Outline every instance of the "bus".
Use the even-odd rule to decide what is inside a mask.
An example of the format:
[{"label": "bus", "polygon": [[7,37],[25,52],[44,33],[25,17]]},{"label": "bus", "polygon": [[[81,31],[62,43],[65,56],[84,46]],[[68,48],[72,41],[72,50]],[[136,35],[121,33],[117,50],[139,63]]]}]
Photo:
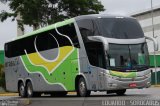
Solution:
[{"label": "bus", "polygon": [[79,16],[60,22],[48,26],[37,30],[19,37],[12,41],[5,43],[5,73],[6,87],[7,91],[14,92],[19,92],[20,97],[27,97],[40,96],[41,93],[49,93],[53,96],[65,96],[69,92],[77,92],[77,95],[83,97],[90,96],[91,91],[107,91],[107,93],[115,93],[118,95],[124,95],[127,89],[146,88],[150,87],[151,83],[151,70],[149,67],[149,55],[147,46],[146,39],[152,40],[154,43],[154,47],[157,51],[157,44],[156,40],[145,36],[137,20],[131,17],[124,16],[104,15],[96,14],[94,15],[87,15]]}]

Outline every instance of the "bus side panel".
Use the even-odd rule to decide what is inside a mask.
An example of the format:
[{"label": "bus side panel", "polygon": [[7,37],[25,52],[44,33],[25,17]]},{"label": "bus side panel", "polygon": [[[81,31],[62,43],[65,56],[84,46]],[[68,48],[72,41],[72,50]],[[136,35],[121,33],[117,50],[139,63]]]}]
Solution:
[{"label": "bus side panel", "polygon": [[[73,72],[71,68],[71,62],[75,61],[76,60],[77,62],[78,53],[78,49],[74,48],[73,49],[70,53],[65,59],[61,61],[51,62],[45,63],[38,61],[40,59],[36,58],[35,54],[37,53],[31,54],[30,53],[27,57],[26,55],[21,56],[21,66],[20,70],[23,71],[27,72],[29,74],[23,74],[26,76],[22,76],[26,79],[24,80],[29,79],[31,80],[33,85],[34,91],[47,91],[45,92],[54,91],[65,91],[63,90],[70,91],[74,91],[75,89],[75,81],[73,77],[75,77],[76,76],[78,72]],[[49,54],[49,50],[45,51],[43,51],[43,55],[44,54]],[[73,67],[78,67],[78,63],[76,62],[75,62]],[[37,63],[35,62],[36,60],[37,62]],[[42,55],[42,52],[40,52],[41,53]],[[50,51],[52,51],[51,49]]]},{"label": "bus side panel", "polygon": [[[78,74],[79,74],[83,75],[86,81],[88,88],[89,89],[90,89],[89,82],[89,74],[84,74],[89,71],[88,70],[87,65],[88,65],[88,61],[86,57],[84,57],[84,53],[82,49],[75,49],[75,50],[68,59],[65,60],[57,70],[57,71],[54,75],[52,74],[47,73],[47,70],[44,74],[39,71],[42,70],[38,68],[31,65],[32,64],[26,64],[26,66],[22,60],[22,57],[20,56],[16,58],[5,58],[6,64],[5,70],[6,82],[6,87],[8,91],[17,92],[18,90],[18,81],[21,80],[26,84],[26,80],[28,79],[32,81],[34,91],[44,92],[55,91],[65,91],[63,90],[71,91],[75,91],[75,79]],[[30,72],[27,68],[33,69],[34,72]],[[53,84],[52,82],[51,80],[53,80]],[[42,62],[41,65],[43,65]],[[67,89],[66,87],[67,85]],[[44,77],[45,76],[47,77]]]},{"label": "bus side panel", "polygon": [[85,79],[87,85],[87,89],[90,90],[91,90],[91,88],[90,75],[88,66],[88,62],[87,57],[81,57],[80,60],[80,73]]},{"label": "bus side panel", "polygon": [[7,91],[16,92],[17,92],[17,86],[18,80],[18,76],[21,76],[19,75],[18,74],[18,66],[19,64],[18,59],[19,61],[18,57],[10,58],[5,57],[5,74],[6,88]]},{"label": "bus side panel", "polygon": [[[25,65],[21,62],[23,61],[19,62],[21,63],[21,66],[19,72],[22,73],[26,73],[24,74],[23,74],[21,78],[25,80],[26,82],[26,80],[30,80],[32,83],[34,91],[41,92],[45,92],[58,91],[62,91],[66,90],[61,85],[60,83],[55,84],[51,83],[48,82],[49,79],[58,80],[57,78],[52,75],[50,73],[50,75],[46,73],[44,76],[42,73],[40,73],[38,68],[35,70],[33,70],[37,72],[28,72],[31,70],[27,70],[27,68],[26,67],[33,69],[35,69],[35,67],[33,66],[28,65],[28,66],[23,66]],[[63,73],[59,73],[59,76],[57,76],[61,79],[64,79],[61,77],[60,76],[62,76]],[[47,77],[46,79],[45,75],[47,75]]]}]

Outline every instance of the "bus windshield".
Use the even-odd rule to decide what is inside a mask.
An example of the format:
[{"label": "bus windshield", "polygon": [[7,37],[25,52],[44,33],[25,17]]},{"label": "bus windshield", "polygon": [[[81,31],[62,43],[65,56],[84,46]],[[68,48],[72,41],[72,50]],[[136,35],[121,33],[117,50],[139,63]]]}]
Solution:
[{"label": "bus windshield", "polygon": [[125,39],[133,39],[145,37],[144,36],[142,29],[140,25],[137,21],[136,19],[130,18],[103,18],[101,19],[97,19],[99,20],[98,23],[100,24],[98,24],[101,35],[102,36],[110,38]]},{"label": "bus windshield", "polygon": [[106,59],[108,60],[108,66],[106,66],[110,68],[110,69],[122,71],[132,70],[137,71],[141,71],[148,68],[149,64],[149,57],[148,57],[149,55],[147,49],[147,44],[145,43],[141,43],[143,44],[131,44],[133,45],[129,44],[125,45],[113,44],[109,44],[109,51],[107,51]]}]

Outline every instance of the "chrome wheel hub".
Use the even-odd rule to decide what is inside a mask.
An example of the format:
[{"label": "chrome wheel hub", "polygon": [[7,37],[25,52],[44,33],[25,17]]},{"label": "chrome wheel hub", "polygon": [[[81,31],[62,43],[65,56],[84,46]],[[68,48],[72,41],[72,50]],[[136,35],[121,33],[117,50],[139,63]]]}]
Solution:
[{"label": "chrome wheel hub", "polygon": [[24,86],[21,85],[20,90],[20,95],[24,95]]},{"label": "chrome wheel hub", "polygon": [[27,91],[28,95],[32,95],[32,92],[31,87],[28,87]]},{"label": "chrome wheel hub", "polygon": [[85,92],[85,88],[86,90],[84,82],[81,82],[80,85],[79,89],[82,94],[86,93]]}]

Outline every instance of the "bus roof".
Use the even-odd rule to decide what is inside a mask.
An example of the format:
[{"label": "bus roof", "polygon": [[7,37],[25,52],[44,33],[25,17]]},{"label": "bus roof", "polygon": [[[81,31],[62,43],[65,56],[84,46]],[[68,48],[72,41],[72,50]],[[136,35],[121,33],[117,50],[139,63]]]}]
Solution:
[{"label": "bus roof", "polygon": [[43,32],[50,30],[55,28],[55,24],[57,28],[63,26],[74,22],[80,20],[86,19],[90,19],[105,18],[114,18],[118,17],[131,18],[131,17],[117,15],[103,14],[92,14],[90,15],[83,15],[79,16],[69,19],[68,19],[64,21],[58,22],[54,24],[44,27],[29,33],[25,34],[21,36],[19,36],[15,39],[8,42],[10,42],[24,38],[30,36]]},{"label": "bus roof", "polygon": [[75,19],[76,21],[86,19],[91,19],[104,18],[118,18],[116,17],[121,18],[131,18],[135,19],[135,18],[127,16],[117,15],[103,14],[93,14],[91,15],[83,15],[75,17]]},{"label": "bus roof", "polygon": [[[28,37],[29,36],[30,36],[43,32],[50,30],[55,28],[56,25],[57,28],[71,23],[75,22],[75,19],[73,18],[70,19],[68,19],[64,21],[58,22],[54,24],[44,27],[29,33],[25,34],[21,36],[19,36],[15,39],[8,42],[10,42],[24,38]],[[6,43],[8,43],[7,41]]]}]

